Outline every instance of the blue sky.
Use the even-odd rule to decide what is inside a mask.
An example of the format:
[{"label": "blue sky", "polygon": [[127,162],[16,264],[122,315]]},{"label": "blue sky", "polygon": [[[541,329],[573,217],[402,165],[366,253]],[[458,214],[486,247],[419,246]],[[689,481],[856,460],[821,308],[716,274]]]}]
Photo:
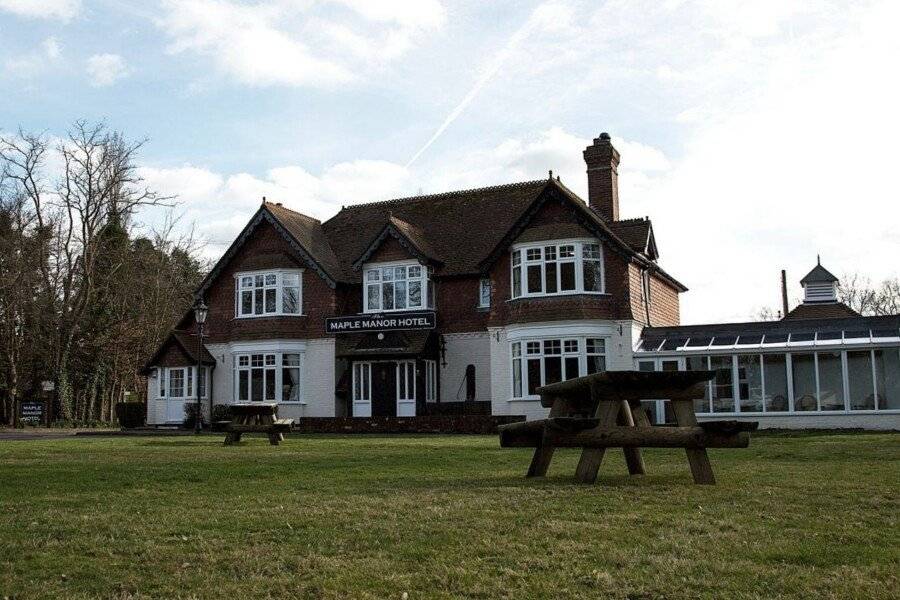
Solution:
[{"label": "blue sky", "polygon": [[[601,131],[609,131],[621,153],[622,216],[652,216],[664,267],[691,287],[681,303],[685,323],[748,318],[762,305],[779,305],[778,270],[785,268],[796,283],[822,253],[823,264],[837,273],[861,271],[875,280],[898,274],[900,207],[894,178],[900,90],[896,75],[900,10],[897,2],[579,1],[489,2],[437,0],[367,2],[363,0],[241,2],[226,0],[121,2],[82,0],[0,0],[0,130],[13,131],[18,126],[60,136],[75,118],[103,119],[132,138],[149,138],[140,160],[148,183],[179,197],[180,227],[193,227],[212,257],[220,253],[256,208],[262,195],[324,220],[345,204],[544,177],[550,168],[581,195],[586,189],[581,149]],[[159,224],[160,214],[140,215],[146,227]]]}]

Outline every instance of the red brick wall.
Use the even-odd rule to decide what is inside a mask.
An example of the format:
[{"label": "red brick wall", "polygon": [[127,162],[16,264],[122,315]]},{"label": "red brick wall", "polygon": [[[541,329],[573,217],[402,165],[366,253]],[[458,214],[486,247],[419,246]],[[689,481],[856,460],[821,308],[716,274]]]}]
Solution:
[{"label": "red brick wall", "polygon": [[[336,293],[318,273],[303,261],[294,257],[293,251],[288,244],[268,222],[263,221],[254,231],[243,247],[213,283],[207,293],[206,301],[210,308],[206,329],[209,343],[219,343],[235,340],[269,339],[278,337],[293,338],[315,338],[328,337],[325,333],[324,318],[336,315]],[[266,268],[303,268],[302,281],[302,316],[262,317],[235,319],[235,273]]]},{"label": "red brick wall", "polygon": [[192,366],[196,364],[181,348],[178,344],[173,341],[169,341],[165,350],[158,360],[156,366],[169,367],[175,367]]},{"label": "red brick wall", "polygon": [[641,270],[636,264],[630,264],[628,269],[632,311],[635,319],[645,325],[660,326],[670,326],[680,324],[680,313],[679,294],[677,290],[656,275],[650,275],[650,324],[647,323],[647,313],[644,305],[645,301],[641,279]]},{"label": "red brick wall", "polygon": [[406,260],[414,258],[407,249],[402,246],[397,239],[392,236],[387,237],[366,262],[385,262],[401,260]]}]

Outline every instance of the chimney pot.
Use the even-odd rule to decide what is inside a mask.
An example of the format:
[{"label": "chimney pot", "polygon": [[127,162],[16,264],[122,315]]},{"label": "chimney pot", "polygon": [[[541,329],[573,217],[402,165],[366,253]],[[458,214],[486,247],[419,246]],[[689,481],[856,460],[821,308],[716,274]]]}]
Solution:
[{"label": "chimney pot", "polygon": [[599,137],[594,139],[592,145],[587,147],[583,154],[587,166],[588,186],[588,203],[601,217],[608,221],[619,221],[618,175],[617,170],[620,158],[618,151],[612,145],[610,135],[604,131]]}]

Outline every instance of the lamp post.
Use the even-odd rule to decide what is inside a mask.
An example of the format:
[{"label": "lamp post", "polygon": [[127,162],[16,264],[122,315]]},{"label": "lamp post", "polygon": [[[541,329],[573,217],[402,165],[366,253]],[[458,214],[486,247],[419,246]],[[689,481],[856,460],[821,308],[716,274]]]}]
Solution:
[{"label": "lamp post", "polygon": [[194,314],[198,329],[197,373],[195,384],[195,390],[197,398],[197,409],[195,417],[195,433],[199,434],[201,430],[202,413],[200,387],[200,382],[202,375],[203,364],[202,362],[203,340],[204,324],[208,314],[208,307],[203,301],[202,297],[198,297],[194,307]]}]

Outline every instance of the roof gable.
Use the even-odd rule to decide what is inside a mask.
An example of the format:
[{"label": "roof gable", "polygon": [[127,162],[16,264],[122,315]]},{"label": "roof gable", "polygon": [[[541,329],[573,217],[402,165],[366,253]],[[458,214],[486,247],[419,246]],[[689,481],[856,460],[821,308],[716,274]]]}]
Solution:
[{"label": "roof gable", "polygon": [[283,237],[293,252],[323,279],[331,288],[335,288],[338,281],[345,280],[338,261],[330,247],[318,221],[275,204],[264,203],[229,247],[200,285],[196,295],[202,296],[236,255],[257,228],[263,223],[268,223]]},{"label": "roof gable", "polygon": [[199,357],[198,356],[197,339],[189,333],[183,331],[173,330],[169,334],[163,341],[155,352],[138,373],[142,375],[148,375],[152,368],[159,365],[159,361],[170,348],[174,346],[181,352],[185,359],[185,364],[180,366],[195,366],[200,358],[202,358],[202,364],[215,366],[216,362],[215,359],[209,352],[205,345],[203,346]]},{"label": "roof gable", "polygon": [[360,269],[384,243],[387,239],[394,239],[414,257],[425,263],[442,264],[434,250],[421,229],[389,214],[388,221],[379,233],[366,248],[362,255],[353,262],[352,267],[355,271]]},{"label": "roof gable", "polygon": [[656,260],[659,256],[651,221],[647,218],[632,219],[608,222],[608,226],[630,247],[636,252],[642,253],[652,260]]}]

